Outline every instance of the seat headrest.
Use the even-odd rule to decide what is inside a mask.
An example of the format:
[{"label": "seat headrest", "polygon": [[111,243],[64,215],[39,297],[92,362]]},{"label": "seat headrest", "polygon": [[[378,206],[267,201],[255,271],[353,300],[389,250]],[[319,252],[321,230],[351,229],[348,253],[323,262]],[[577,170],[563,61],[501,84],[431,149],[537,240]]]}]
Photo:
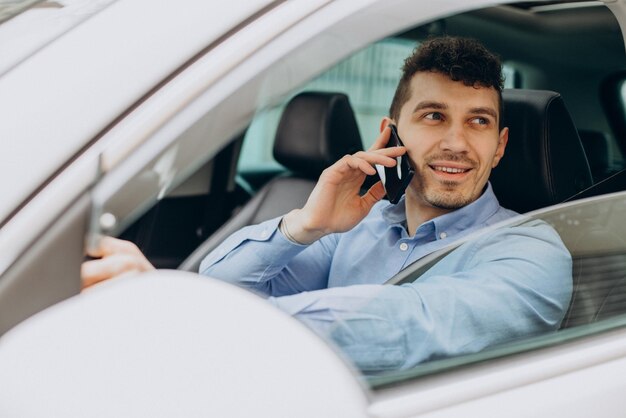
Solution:
[{"label": "seat headrest", "polygon": [[551,91],[529,90],[504,90],[503,94],[504,108],[504,126],[509,127],[509,138],[504,157],[492,172],[490,180],[496,195],[502,206],[522,213],[561,202],[592,184],[592,178],[587,160],[575,126],[560,94]]},{"label": "seat headrest", "polygon": [[310,178],[317,179],[323,170],[345,155],[362,150],[362,143],[355,117],[347,96],[341,93],[311,92],[303,92],[292,98],[286,107],[281,118],[276,135],[273,152],[275,159],[280,163],[292,171]]}]

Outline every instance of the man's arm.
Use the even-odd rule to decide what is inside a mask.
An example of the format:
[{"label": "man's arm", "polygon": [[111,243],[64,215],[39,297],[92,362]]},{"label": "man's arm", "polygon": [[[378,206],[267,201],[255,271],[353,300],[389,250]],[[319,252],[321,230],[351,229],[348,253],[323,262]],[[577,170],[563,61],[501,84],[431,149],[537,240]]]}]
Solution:
[{"label": "man's arm", "polygon": [[385,148],[390,136],[390,128],[385,125],[377,139],[367,152],[360,151],[352,155],[347,155],[323,171],[316,185],[303,208],[294,210],[283,216],[284,230],[288,232],[289,237],[300,244],[310,244],[329,234],[349,231],[359,223],[369,212],[374,205],[384,197],[385,193],[384,187],[380,181],[374,184],[364,195],[360,195],[361,187],[367,175],[376,175],[374,165],[378,164],[387,167],[392,167],[396,165],[396,158],[406,153],[406,149],[402,146]]},{"label": "man's arm", "polygon": [[267,296],[280,296],[327,288],[329,270],[337,242],[336,233],[350,230],[360,222],[383,196],[385,192],[381,182],[376,182],[365,195],[360,195],[360,189],[367,175],[375,174],[374,164],[393,166],[397,163],[393,157],[405,153],[404,147],[384,148],[389,138],[390,130],[386,127],[369,151],[345,156],[324,171],[303,208],[293,210],[284,216],[237,232],[207,256],[200,265],[200,273],[245,287]]},{"label": "man's arm", "polygon": [[206,256],[200,265],[199,274],[214,277],[249,289],[264,296],[281,296],[324,288],[327,286],[329,269],[337,242],[337,235],[326,236],[310,245],[303,245],[292,241],[277,228],[282,218],[276,218],[254,226],[247,227],[233,234],[219,246]]},{"label": "man's arm", "polygon": [[[348,231],[360,222],[369,212],[375,203],[382,199],[385,193],[381,181],[374,184],[364,195],[360,195],[360,189],[367,175],[374,175],[376,171],[373,166],[377,164],[389,167],[396,166],[396,158],[407,151],[403,146],[384,148],[389,139],[390,129],[384,128],[372,147],[368,150],[345,156],[324,171],[303,208],[291,211],[282,218],[284,230],[288,231],[290,239],[302,245],[309,245],[332,233]],[[89,255],[100,259],[86,262],[80,270],[84,287],[130,272],[138,272],[153,268],[134,244],[107,237],[101,241],[101,248],[94,249]],[[220,269],[210,273],[205,269],[206,273],[222,280],[222,272],[226,272],[232,267],[236,268],[250,261],[244,258],[223,254],[219,261],[221,264]],[[284,268],[287,264],[291,252],[293,257],[299,252],[294,250],[284,251],[284,247],[278,246],[276,251],[269,249],[264,251],[264,260],[275,264],[274,257],[278,258]],[[238,253],[241,246],[248,245],[253,239],[243,239],[235,246],[231,246],[228,252]],[[257,276],[267,268],[273,270],[272,266],[257,265],[262,271],[255,270],[252,275]],[[275,227],[270,231],[273,238],[278,234],[284,237]],[[241,278],[244,284],[247,278]],[[247,254],[253,251],[243,251]],[[252,271],[248,269],[240,272]]]},{"label": "man's arm", "polygon": [[322,336],[333,342],[364,372],[373,373],[396,369],[406,369],[428,360],[476,352],[491,346],[557,329],[568,307],[572,290],[571,257],[555,232],[544,223],[498,230],[483,238],[463,245],[451,253],[413,283],[400,286],[365,285],[326,289],[297,295],[269,299],[276,306],[302,321]]}]

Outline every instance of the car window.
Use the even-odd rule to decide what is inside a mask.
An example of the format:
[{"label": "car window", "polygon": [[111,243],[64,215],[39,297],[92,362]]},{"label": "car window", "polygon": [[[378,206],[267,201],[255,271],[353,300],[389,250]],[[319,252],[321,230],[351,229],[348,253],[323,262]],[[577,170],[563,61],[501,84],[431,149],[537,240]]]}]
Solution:
[{"label": "car window", "polygon": [[[304,91],[340,91],[348,95],[355,114],[365,147],[369,146],[377,135],[381,117],[386,115],[398,81],[400,77],[400,67],[404,58],[417,46],[414,41],[398,38],[389,38],[370,45],[322,74],[292,94]],[[272,155],[272,146],[278,122],[288,100],[285,100],[281,105],[267,109],[263,109],[255,116],[247,133],[239,163],[239,170],[280,167]]]},{"label": "car window", "polygon": [[474,241],[483,239],[498,229],[515,229],[545,223],[557,232],[570,253],[572,260],[572,288],[563,287],[564,292],[571,292],[571,298],[562,322],[556,331],[540,333],[530,338],[506,341],[462,358],[439,359],[419,365],[411,370],[396,371],[369,377],[370,383],[376,387],[383,387],[401,380],[410,379],[455,367],[461,364],[469,364],[563,343],[623,326],[626,322],[626,243],[623,219],[626,214],[626,192],[613,195],[594,198],[546,209],[532,215],[522,217],[487,231],[482,231],[435,256],[417,263],[409,268],[399,277],[392,281],[395,285],[416,280],[456,251]]},{"label": "car window", "polygon": [[[239,171],[270,169],[280,169],[280,164],[275,161],[271,153],[277,126],[284,109],[290,98],[302,91],[315,91],[342,92],[349,96],[365,149],[369,148],[378,135],[381,118],[387,115],[391,101],[401,74],[401,67],[404,60],[420,42],[400,37],[392,37],[377,42],[365,48],[326,71],[295,92],[278,106],[262,109],[255,115],[246,134],[238,166]],[[518,72],[513,65],[504,62],[503,69],[505,88],[520,87]]]},{"label": "car window", "polygon": [[[619,321],[623,309],[618,296],[622,278],[621,271],[622,256],[626,253],[619,232],[619,220],[623,218],[626,198],[621,194],[544,210],[489,229],[464,241],[464,246],[448,248],[445,255],[435,254],[405,270],[399,279],[409,282],[427,279],[439,271],[441,257],[453,256],[495,235],[496,241],[486,241],[495,249],[500,249],[497,239],[517,234],[520,230],[537,229],[548,237],[551,247],[560,249],[559,269],[566,258],[572,263],[558,279],[551,295],[558,307],[550,328],[524,334],[502,335],[481,346],[468,341],[471,349],[428,356],[407,367],[390,367],[384,370],[364,370],[372,386],[378,387],[444,370],[555,344],[566,338],[592,334],[607,327],[607,321]],[[144,184],[113,196],[123,203],[135,198],[149,201],[137,191],[154,191],[158,185],[158,199],[162,202],[174,197],[169,193],[176,183],[222,150],[226,137],[238,139],[248,123],[237,170],[282,170],[271,154],[275,132],[286,101],[302,91],[339,91],[347,94],[355,111],[358,125],[365,147],[370,145],[378,133],[380,118],[386,115],[399,77],[402,61],[425,36],[398,36],[380,40],[361,50],[305,84],[300,83],[307,78],[299,73],[294,75],[293,89],[275,82],[288,74],[295,59],[276,71],[272,68],[232,94],[220,105],[210,109],[194,109],[194,125],[186,128],[176,141],[168,137],[169,149],[153,149],[154,158],[144,153],[142,163],[146,173]],[[605,121],[601,107],[585,106],[586,98],[595,96],[599,90],[597,84],[581,86],[579,82],[588,81],[584,50],[578,58],[571,50],[562,48],[572,34],[566,32],[557,36],[548,29],[552,52],[559,49],[572,64],[567,71],[574,82],[567,84],[562,81],[563,68],[554,63],[560,57],[529,57],[524,45],[498,44],[497,36],[479,31],[482,18],[496,20],[499,13],[530,13],[523,5],[518,10],[505,7],[452,16],[447,21],[453,33],[456,24],[461,32],[471,29],[493,43],[504,56],[506,87],[560,91],[571,107],[574,121],[580,130],[597,128],[588,121]],[[234,204],[222,209],[224,218],[247,212],[245,202],[237,200],[230,193],[228,181],[216,196],[212,181],[230,170],[231,155],[224,164],[212,164],[210,193],[188,203],[180,201],[203,222],[215,213],[204,214],[207,202],[226,202]],[[512,327],[534,321],[532,317],[505,311],[506,304],[482,313],[487,318],[509,319]],[[171,228],[181,237],[193,235],[204,239],[203,225],[189,225],[184,235],[178,220],[191,217],[173,210]],[[149,217],[139,229],[142,235],[149,237],[156,222]],[[116,207],[114,199],[103,193],[107,211],[125,213]],[[125,226],[136,219],[145,208],[138,205],[127,218]],[[180,246],[175,240],[162,239],[164,253],[173,252],[169,247]],[[468,296],[466,303],[481,306],[483,298],[473,299]],[[263,92],[265,77],[275,83],[266,83],[276,90]],[[253,103],[265,100],[271,105],[253,109]],[[538,45],[548,41],[537,34],[533,39]],[[469,327],[483,322],[462,318]],[[616,31],[611,42],[621,44],[621,37]],[[534,293],[534,288],[515,289],[519,293]],[[436,301],[447,301],[445,288]],[[607,275],[596,266],[608,267],[612,273]],[[516,268],[515,273],[523,276],[527,270]],[[465,263],[472,261],[472,254],[466,253]],[[387,284],[386,289],[396,288],[399,284]],[[402,331],[391,327],[389,335]],[[608,297],[616,297],[616,302],[608,303]],[[543,264],[551,268],[551,259]],[[397,347],[391,343],[390,354]],[[220,143],[207,140],[216,137]],[[604,73],[595,75],[601,80]],[[252,195],[255,189],[246,189]],[[124,180],[124,187],[131,183]],[[603,293],[608,288],[610,295]]]},{"label": "car window", "polygon": [[[514,225],[503,225],[482,234],[495,234],[508,230],[514,231],[543,226],[555,232],[558,240],[562,240],[572,263],[572,273],[561,282],[563,288],[555,290],[555,295],[562,300],[563,319],[556,327],[522,337],[503,338],[478,350],[446,355],[434,355],[416,366],[392,371],[363,370],[373,388],[383,388],[401,381],[442,371],[465,364],[471,364],[557,344],[570,339],[592,334],[623,323],[622,315],[626,307],[619,298],[623,280],[622,268],[626,259],[626,247],[622,239],[609,239],[610,244],[597,245],[603,233],[613,235],[611,222],[619,222],[624,204],[624,196],[608,199],[604,198],[553,209],[546,209],[542,213],[514,220]],[[303,91],[331,91],[347,93],[354,110],[364,146],[368,147],[378,134],[380,119],[386,114],[398,80],[403,59],[420,41],[396,35],[375,43],[344,60],[288,96],[279,106],[258,109],[246,134],[238,167],[239,172],[250,170],[282,170],[272,156],[272,147],[277,125],[286,103],[296,94]],[[606,121],[599,104],[593,109],[599,111],[596,118],[589,118],[562,80],[552,79],[559,73],[552,57],[545,59],[545,70],[534,68],[521,60],[523,46],[519,51],[504,55],[503,68],[506,88],[519,88],[560,91],[571,111],[595,181],[600,181],[618,172],[623,166],[618,142]],[[456,246],[442,253],[428,257],[403,271],[398,278],[397,286],[428,278],[442,258],[460,250]],[[582,68],[569,71],[589,71],[584,56],[576,63]],[[511,324],[521,324],[530,319],[526,316],[511,317]],[[598,83],[587,87],[589,95],[599,95]],[[553,9],[537,10],[551,17]],[[485,238],[472,237],[465,246]],[[335,334],[346,331],[338,327]],[[611,191],[623,190],[619,185]],[[456,17],[452,16],[450,22],[455,23]],[[620,38],[615,37],[617,44],[622,42]],[[470,12],[468,19],[477,15]],[[568,62],[573,59],[567,52]],[[532,6],[519,6],[525,10]],[[354,352],[347,356],[354,359]],[[599,238],[590,241],[591,236]]]}]

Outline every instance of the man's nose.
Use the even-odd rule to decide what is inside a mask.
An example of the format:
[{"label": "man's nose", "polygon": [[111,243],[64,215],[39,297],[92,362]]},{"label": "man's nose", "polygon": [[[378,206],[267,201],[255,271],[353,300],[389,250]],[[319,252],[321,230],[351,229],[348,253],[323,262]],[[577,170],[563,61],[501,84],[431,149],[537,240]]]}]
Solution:
[{"label": "man's nose", "polygon": [[440,143],[440,149],[445,150],[451,151],[456,153],[460,153],[467,152],[468,150],[467,134],[462,124],[452,124],[449,128],[445,133]]}]

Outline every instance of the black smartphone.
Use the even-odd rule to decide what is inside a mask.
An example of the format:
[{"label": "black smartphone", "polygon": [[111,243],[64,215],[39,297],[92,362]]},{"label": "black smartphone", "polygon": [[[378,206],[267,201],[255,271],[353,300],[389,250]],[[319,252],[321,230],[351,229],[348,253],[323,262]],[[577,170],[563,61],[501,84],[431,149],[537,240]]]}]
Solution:
[{"label": "black smartphone", "polygon": [[[406,153],[399,157],[396,157],[398,163],[393,167],[385,167],[381,165],[376,165],[376,169],[386,192],[388,200],[393,204],[397,204],[414,176],[414,170],[410,163]],[[396,125],[389,125],[391,129],[390,137],[386,147],[403,146],[402,142],[398,135]]]}]

